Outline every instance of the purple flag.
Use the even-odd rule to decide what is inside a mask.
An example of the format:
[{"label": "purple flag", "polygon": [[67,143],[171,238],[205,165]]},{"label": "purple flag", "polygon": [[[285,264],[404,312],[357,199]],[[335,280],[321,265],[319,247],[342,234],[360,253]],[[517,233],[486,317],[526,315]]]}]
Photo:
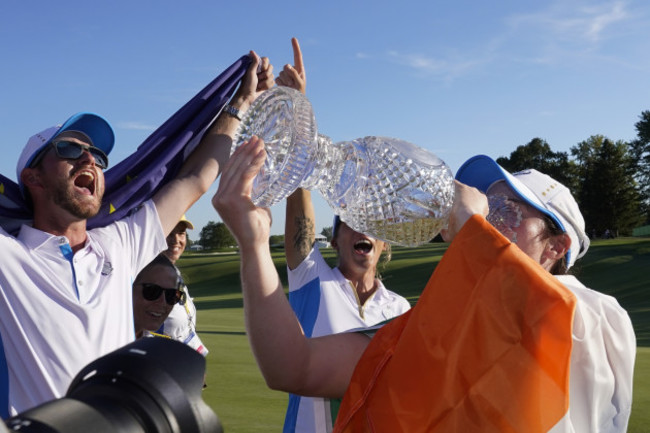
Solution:
[{"label": "purple flag", "polygon": [[[244,55],[230,66],[182,107],[144,141],[133,154],[105,172],[106,187],[102,205],[98,215],[88,220],[88,228],[105,226],[122,217],[151,197],[165,184],[177,174],[185,159],[234,92],[250,63],[249,55]],[[16,182],[0,174],[0,225],[9,233],[16,233],[21,224],[31,221],[33,213],[22,196]]]}]

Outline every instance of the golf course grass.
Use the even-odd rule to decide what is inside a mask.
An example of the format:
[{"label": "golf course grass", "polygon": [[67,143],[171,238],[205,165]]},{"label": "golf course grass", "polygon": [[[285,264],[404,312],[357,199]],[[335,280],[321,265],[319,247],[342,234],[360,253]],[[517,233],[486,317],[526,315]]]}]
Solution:
[{"label": "golf course grass", "polygon": [[[281,432],[287,398],[284,393],[269,390],[263,380],[250,350],[245,332],[239,277],[239,257],[236,252],[217,254],[184,255],[179,262],[198,310],[198,332],[210,352],[207,358],[207,387],[203,392],[203,398],[219,417],[226,433],[267,432]],[[634,325],[638,343],[635,373],[633,410],[628,433],[650,432],[650,324],[650,238],[620,238],[594,241],[587,255],[579,261],[576,270],[579,279],[593,289],[615,296],[629,313]],[[382,273],[386,286],[404,296],[414,305],[435,266],[446,249],[446,244],[437,243],[415,248],[393,248],[393,259]],[[274,261],[282,279],[287,284],[283,250],[273,252]],[[332,249],[323,249],[324,256],[334,264],[335,257]]]}]

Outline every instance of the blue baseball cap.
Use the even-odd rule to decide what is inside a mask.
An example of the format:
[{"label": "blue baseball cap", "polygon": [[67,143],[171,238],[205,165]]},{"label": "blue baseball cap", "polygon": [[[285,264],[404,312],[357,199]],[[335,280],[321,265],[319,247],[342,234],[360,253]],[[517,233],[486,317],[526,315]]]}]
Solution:
[{"label": "blue baseball cap", "polygon": [[91,141],[91,145],[98,148],[108,155],[113,148],[115,139],[114,132],[109,123],[102,117],[96,114],[88,112],[81,112],[72,116],[61,125],[48,128],[41,132],[30,137],[19,158],[16,169],[17,180],[22,192],[24,187],[20,179],[22,171],[29,166],[42,149],[43,149],[58,135],[66,131],[78,131],[86,135]]},{"label": "blue baseball cap", "polygon": [[550,218],[559,228],[571,238],[571,244],[566,256],[568,268],[572,266],[576,260],[584,255],[589,247],[590,241],[585,232],[585,222],[577,203],[568,188],[551,177],[534,169],[523,170],[512,174],[499,165],[491,158],[485,155],[478,155],[471,158],[462,165],[457,172],[456,179],[460,182],[476,188],[484,194],[494,182],[503,181],[528,204]]},{"label": "blue baseball cap", "polygon": [[332,230],[332,238],[333,240],[336,236],[337,230],[340,225],[341,221],[342,222],[339,215],[334,215]]}]

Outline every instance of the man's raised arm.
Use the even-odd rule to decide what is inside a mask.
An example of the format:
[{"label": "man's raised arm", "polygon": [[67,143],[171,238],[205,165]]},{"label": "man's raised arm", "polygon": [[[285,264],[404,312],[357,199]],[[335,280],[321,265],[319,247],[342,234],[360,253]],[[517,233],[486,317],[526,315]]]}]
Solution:
[{"label": "man's raised arm", "polygon": [[[172,230],[189,207],[194,203],[207,191],[218,176],[222,167],[228,159],[230,152],[233,138],[239,124],[239,119],[223,110],[211,127],[207,131],[201,141],[184,163],[176,177],[166,185],[153,197],[163,229],[166,234]],[[252,60],[239,88],[229,103],[233,108],[237,109],[243,114],[259,94],[273,86],[274,82],[272,66],[267,58],[260,58],[251,50],[250,55]],[[261,62],[260,72],[256,71]]]}]

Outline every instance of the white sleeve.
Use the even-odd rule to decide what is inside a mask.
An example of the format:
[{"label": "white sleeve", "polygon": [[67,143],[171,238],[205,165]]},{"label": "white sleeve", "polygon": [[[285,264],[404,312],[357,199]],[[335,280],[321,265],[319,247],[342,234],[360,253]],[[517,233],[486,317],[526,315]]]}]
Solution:
[{"label": "white sleeve", "polygon": [[411,305],[409,301],[401,295],[397,295],[399,296],[399,313],[400,315],[411,309]]},{"label": "white sleeve", "polygon": [[636,340],[631,321],[627,313],[613,297],[585,288],[574,289],[578,301],[574,318],[570,381],[570,408],[571,420],[575,431],[626,432],[631,411],[634,364],[636,353]]},{"label": "white sleeve", "polygon": [[331,268],[327,264],[320,253],[319,248],[313,248],[308,255],[296,268],[292,270],[287,266],[287,275],[289,286],[289,292],[300,289],[307,283],[320,276],[325,272],[331,272]]}]

